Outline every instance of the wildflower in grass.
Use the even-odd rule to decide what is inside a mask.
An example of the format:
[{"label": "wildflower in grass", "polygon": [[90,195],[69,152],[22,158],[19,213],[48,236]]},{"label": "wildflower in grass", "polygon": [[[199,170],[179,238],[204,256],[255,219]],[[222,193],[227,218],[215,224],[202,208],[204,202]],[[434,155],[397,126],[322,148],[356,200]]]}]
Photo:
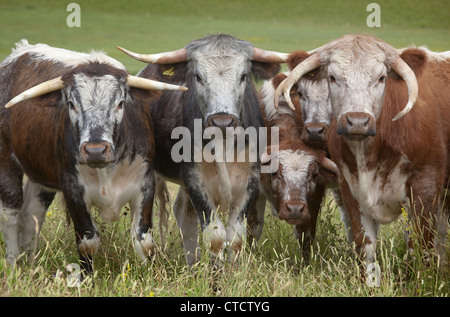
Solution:
[{"label": "wildflower in grass", "polygon": [[129,273],[131,272],[131,267],[129,263],[127,263],[126,267],[127,267],[125,272],[124,270],[121,274],[123,285],[126,282],[128,274]]}]

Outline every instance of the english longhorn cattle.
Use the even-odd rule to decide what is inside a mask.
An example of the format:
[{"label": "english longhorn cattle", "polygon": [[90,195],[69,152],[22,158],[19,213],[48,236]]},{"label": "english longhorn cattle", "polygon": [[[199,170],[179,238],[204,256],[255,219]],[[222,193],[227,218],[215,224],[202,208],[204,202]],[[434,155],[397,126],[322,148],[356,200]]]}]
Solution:
[{"label": "english longhorn cattle", "polygon": [[[402,213],[402,207],[406,206],[415,230],[421,237],[424,247],[429,248],[444,242],[447,223],[442,215],[441,192],[448,186],[450,125],[450,92],[447,88],[450,82],[450,63],[445,54],[436,54],[424,49],[416,48],[403,49],[401,53],[383,41],[364,35],[347,35],[323,46],[297,66],[279,88],[276,98],[283,94],[289,99],[290,87],[311,70],[318,69],[318,75],[328,81],[333,117],[328,136],[328,147],[332,158],[340,169],[340,189],[351,218],[352,228],[356,245],[365,258],[367,265],[375,261],[375,246],[379,224],[389,224]],[[411,240],[407,243],[411,248]]]},{"label": "english longhorn cattle", "polygon": [[266,126],[271,131],[273,127],[279,128],[279,145],[269,145],[261,158],[262,164],[273,164],[274,157],[277,165],[273,173],[261,173],[261,184],[262,190],[255,207],[250,210],[249,223],[253,237],[258,240],[261,233],[264,219],[265,205],[266,199],[271,203],[274,214],[286,222],[295,226],[295,233],[301,247],[303,258],[307,261],[311,245],[315,237],[316,225],[321,203],[325,194],[325,187],[332,183],[336,183],[337,166],[327,158],[326,151],[308,146],[302,140],[303,122],[298,95],[295,96],[295,111],[291,111],[287,106],[282,104],[276,109],[274,103],[274,92],[280,81],[286,78],[286,74],[279,74],[271,80],[266,81],[263,85],[260,92],[261,108]]},{"label": "english longhorn cattle", "polygon": [[[154,121],[156,145],[156,172],[167,180],[173,181],[181,185],[174,206],[174,213],[182,234],[187,263],[191,265],[196,259],[198,244],[198,223],[203,231],[203,241],[215,259],[222,258],[226,243],[231,246],[231,253],[238,253],[246,234],[244,221],[258,194],[260,166],[257,152],[252,161],[249,157],[240,162],[236,160],[236,151],[231,159],[215,154],[216,159],[208,161],[201,156],[210,143],[206,144],[209,137],[203,137],[211,127],[224,132],[233,130],[244,132],[236,134],[236,140],[215,135],[216,145],[228,143],[227,151],[236,147],[240,136],[249,137],[240,153],[252,154],[250,143],[257,143],[256,137],[246,133],[252,128],[256,130],[263,125],[256,92],[251,77],[270,78],[279,72],[281,63],[286,61],[288,55],[256,48],[250,43],[225,34],[216,34],[190,42],[183,48],[173,52],[149,55],[138,54],[119,48],[129,55],[142,61],[150,63],[137,76],[186,85],[190,90],[185,94],[165,92],[157,102],[150,103],[151,114]],[[228,213],[228,224],[226,228],[219,218],[219,212]],[[177,143],[187,139],[189,147],[177,148]],[[173,154],[184,156],[181,160],[174,160]],[[175,135],[171,132],[178,127],[182,127]],[[178,140],[185,133],[191,135]]]},{"label": "english longhorn cattle", "polygon": [[[53,199],[56,191],[61,191],[76,232],[76,242],[82,265],[88,272],[92,270],[92,258],[100,245],[99,232],[91,217],[91,207],[96,207],[103,218],[109,221],[117,220],[124,205],[129,202],[132,216],[131,236],[137,251],[145,260],[155,245],[151,235],[154,188],[154,142],[150,110],[141,104],[160,95],[150,90],[185,90],[185,87],[165,84],[129,75],[122,64],[102,53],[79,53],[42,44],[31,45],[23,39],[8,57],[0,63],[0,129],[1,133],[0,154],[0,170],[1,228],[6,244],[8,261],[13,262],[22,249],[31,250],[45,218],[46,210]],[[24,171],[29,179],[23,196],[22,181]]]}]

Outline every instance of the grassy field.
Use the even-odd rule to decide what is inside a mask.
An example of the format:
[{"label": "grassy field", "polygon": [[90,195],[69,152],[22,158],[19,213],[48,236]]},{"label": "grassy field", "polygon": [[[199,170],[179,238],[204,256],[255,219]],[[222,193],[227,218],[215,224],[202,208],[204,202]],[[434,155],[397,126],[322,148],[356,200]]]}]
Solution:
[{"label": "grassy field", "polygon": [[[302,265],[292,227],[267,213],[265,231],[255,250],[245,249],[238,265],[225,264],[223,270],[215,271],[209,268],[207,254],[191,271],[186,267],[180,237],[172,214],[169,223],[170,228],[166,245],[159,250],[151,263],[142,264],[132,248],[129,234],[130,217],[125,209],[118,223],[106,223],[97,218],[103,244],[95,259],[95,273],[79,287],[68,286],[68,264],[78,262],[73,226],[67,222],[62,208],[56,199],[49,210],[41,237],[40,250],[36,258],[14,267],[5,266],[4,244],[0,236],[0,296],[48,296],[89,297],[104,296],[177,297],[216,296],[211,287],[211,283],[218,285],[221,291],[219,296],[249,297],[302,296],[450,296],[450,284],[448,262],[438,270],[434,265],[424,265],[422,261],[425,257],[417,247],[415,259],[407,261],[403,231],[409,226],[402,219],[382,227],[377,255],[382,271],[380,287],[370,288],[360,281],[360,273],[353,247],[347,244],[338,213],[331,199],[324,202],[319,222],[316,242],[308,265]],[[450,50],[450,2],[446,0],[412,1],[381,0],[381,28],[368,28],[366,5],[373,1],[295,1],[291,0],[269,1],[260,0],[240,1],[182,1],[176,0],[154,1],[77,1],[81,7],[81,28],[69,28],[66,24],[68,1],[10,1],[0,0],[0,59],[7,56],[16,42],[25,37],[31,43],[42,43],[79,51],[102,50],[126,65],[132,74],[137,72],[145,65],[128,57],[115,49],[116,45],[143,52],[158,52],[180,48],[193,39],[216,33],[228,33],[249,41],[261,48],[288,52],[299,49],[309,50],[347,33],[371,33],[397,47],[403,47],[411,44],[428,46],[432,51]],[[174,194],[176,187],[171,185],[170,189]],[[155,231],[156,241],[161,240]]]}]

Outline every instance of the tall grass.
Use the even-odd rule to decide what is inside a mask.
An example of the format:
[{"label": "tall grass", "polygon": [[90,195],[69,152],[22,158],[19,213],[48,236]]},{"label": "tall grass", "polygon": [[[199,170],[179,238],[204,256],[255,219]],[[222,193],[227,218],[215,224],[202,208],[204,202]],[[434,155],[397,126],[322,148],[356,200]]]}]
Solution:
[{"label": "tall grass", "polygon": [[[0,296],[42,296],[95,297],[100,296],[123,297],[177,297],[230,296],[234,297],[317,296],[335,297],[348,296],[449,296],[449,244],[447,239],[446,253],[447,257],[439,269],[432,263],[428,263],[423,259],[428,258],[417,244],[414,249],[415,259],[407,259],[403,231],[408,224],[398,221],[382,228],[377,249],[377,257],[381,270],[381,282],[379,287],[368,287],[363,281],[357,256],[352,246],[347,243],[338,212],[331,199],[326,199],[318,223],[317,236],[308,262],[300,258],[298,246],[292,227],[267,213],[264,231],[260,241],[252,247],[246,245],[237,263],[225,262],[219,270],[211,267],[208,253],[203,250],[201,260],[191,268],[186,267],[181,239],[173,215],[169,219],[169,231],[165,246],[160,246],[151,261],[143,263],[133,250],[129,232],[130,216],[125,208],[119,221],[115,223],[105,223],[100,218],[96,218],[101,236],[102,245],[94,260],[94,273],[77,286],[70,286],[70,273],[67,266],[78,261],[74,232],[57,202],[51,206],[41,235],[39,252],[33,259],[23,259],[14,267],[5,265],[4,255],[0,254]],[[154,235],[156,240],[161,241],[156,229]],[[2,241],[0,252],[4,252],[4,246]]]}]

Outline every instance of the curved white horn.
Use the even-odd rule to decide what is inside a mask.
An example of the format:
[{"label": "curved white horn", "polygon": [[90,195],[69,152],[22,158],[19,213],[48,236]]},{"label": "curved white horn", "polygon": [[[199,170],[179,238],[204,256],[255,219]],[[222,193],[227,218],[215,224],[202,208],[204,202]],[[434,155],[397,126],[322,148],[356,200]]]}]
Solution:
[{"label": "curved white horn", "polygon": [[321,158],[320,163],[321,166],[335,174],[337,177],[339,174],[339,170],[335,162],[324,156]]},{"label": "curved white horn", "polygon": [[140,77],[129,75],[127,79],[127,84],[130,88],[131,87],[149,90],[170,90],[185,91],[189,89],[187,87],[170,84],[152,80]]},{"label": "curved white horn", "polygon": [[292,87],[302,76],[311,71],[321,66],[321,63],[318,54],[313,54],[302,62],[297,65],[290,73],[286,79],[279,85],[275,93],[275,107],[278,108],[279,98],[283,94],[290,108],[295,112],[295,108],[291,100],[290,95],[290,91]]},{"label": "curved white horn", "polygon": [[176,63],[185,62],[187,58],[186,53],[186,49],[182,48],[177,50],[168,52],[153,54],[141,54],[130,51],[119,46],[116,46],[117,49],[134,58],[140,61],[148,63],[159,64],[171,64]]},{"label": "curved white horn", "polygon": [[33,87],[32,87],[18,95],[8,102],[5,106],[5,108],[9,108],[18,103],[25,100],[29,99],[49,93],[64,88],[64,83],[61,78],[62,77],[58,77],[51,80],[42,83]]},{"label": "curved white horn", "polygon": [[288,59],[289,55],[290,54],[284,53],[282,53],[274,51],[270,51],[254,47],[253,56],[253,60],[258,62],[275,63],[286,63]]},{"label": "curved white horn", "polygon": [[402,77],[405,82],[407,86],[408,92],[408,102],[404,109],[395,116],[391,121],[396,121],[409,112],[412,108],[417,100],[418,96],[418,86],[417,79],[414,73],[410,67],[405,63],[401,57],[398,57],[396,61],[390,66],[396,73]]}]

